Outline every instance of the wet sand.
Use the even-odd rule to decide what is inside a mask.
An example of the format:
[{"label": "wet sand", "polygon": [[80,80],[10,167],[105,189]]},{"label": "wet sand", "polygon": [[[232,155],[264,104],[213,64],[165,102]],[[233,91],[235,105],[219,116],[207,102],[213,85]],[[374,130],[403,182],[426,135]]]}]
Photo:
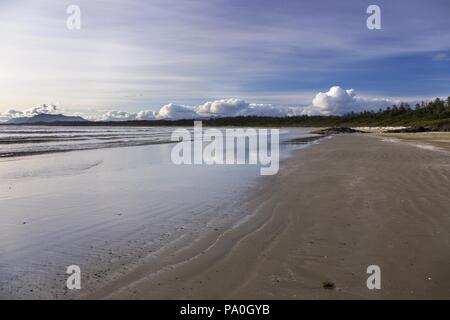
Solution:
[{"label": "wet sand", "polygon": [[388,138],[398,139],[420,147],[429,148],[434,146],[441,149],[450,151],[450,132],[424,132],[422,133],[381,133],[378,135]]},{"label": "wet sand", "polygon": [[[151,144],[139,146],[115,147],[86,150],[86,146],[75,145],[68,143],[62,147],[77,151],[55,153],[53,147],[60,148],[60,144],[45,145],[41,143],[13,145],[14,150],[36,152],[44,148],[45,154],[0,159],[0,299],[73,299],[85,295],[127,276],[142,265],[158,268],[173,264],[175,259],[181,260],[186,257],[177,250],[182,247],[190,254],[199,250],[187,250],[186,245],[205,244],[204,238],[214,239],[222,232],[247,219],[251,211],[245,211],[239,204],[246,203],[248,192],[259,189],[264,176],[260,175],[260,165],[233,166],[175,165],[171,160],[172,144]],[[41,128],[36,131],[3,132],[3,136],[45,136],[49,135],[72,136],[74,128]],[[154,142],[170,133],[170,128],[133,129],[136,140],[143,139]],[[82,271],[82,290],[67,290],[67,267],[71,265],[78,265]],[[282,129],[280,137],[282,141],[309,135],[306,129]],[[90,128],[88,132],[79,132],[86,138],[94,130],[94,136],[117,135],[129,129],[98,129]],[[280,158],[288,158],[294,150],[306,147],[302,144],[282,144],[280,146]],[[1,145],[0,153],[12,152],[9,146]],[[96,144],[95,139],[87,144]]]},{"label": "wet sand", "polygon": [[[348,298],[353,299],[402,298],[450,299],[450,153],[442,148],[423,148],[421,144],[405,143],[398,139],[369,135],[338,135],[303,150],[284,162],[278,175],[267,179],[263,187],[249,197],[240,210],[254,213],[250,218],[236,226],[221,230],[213,230],[194,242],[185,243],[160,254],[161,259],[152,260],[85,298],[166,299],[184,298],[211,299],[245,298],[278,299],[312,299],[316,298],[337,299]],[[378,265],[381,269],[381,290],[368,290],[366,284],[367,276],[366,270],[369,265]],[[333,289],[324,289],[324,283],[334,283]]]}]

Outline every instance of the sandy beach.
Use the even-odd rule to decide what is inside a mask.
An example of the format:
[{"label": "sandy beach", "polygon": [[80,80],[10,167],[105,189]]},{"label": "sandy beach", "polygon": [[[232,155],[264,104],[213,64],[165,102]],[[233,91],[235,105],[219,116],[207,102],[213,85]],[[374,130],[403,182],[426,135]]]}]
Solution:
[{"label": "sandy beach", "polygon": [[[248,220],[224,230],[211,231],[197,241],[172,248],[161,254],[167,259],[152,260],[85,298],[163,299],[189,298],[202,299],[256,298],[267,299],[376,299],[380,298],[393,299],[450,299],[450,196],[450,156],[449,149],[416,142],[410,143],[399,136],[394,139],[383,136],[363,135],[337,135],[309,148],[297,152],[295,156],[285,161],[279,174],[268,179],[261,190],[250,195],[241,209],[254,213]],[[378,265],[381,269],[381,290],[369,290],[366,285],[368,265]],[[335,287],[327,290],[323,283],[331,283]]]},{"label": "sandy beach", "polygon": [[[243,210],[241,204],[246,202],[250,191],[256,192],[264,185],[259,166],[255,165],[195,165],[176,165],[171,160],[172,143],[155,143],[166,138],[170,128],[88,128],[81,130],[68,127],[41,127],[23,128],[5,127],[2,135],[4,144],[0,144],[0,152],[7,155],[0,162],[0,299],[72,299],[93,292],[130,274],[138,266],[144,265],[159,268],[173,264],[172,258],[184,259],[184,255],[169,251],[197,243],[205,244],[200,239],[218,234],[248,219],[252,212]],[[66,268],[71,265],[78,265],[82,271],[82,290],[68,290]],[[281,141],[310,135],[308,129],[282,129]],[[281,144],[280,159],[288,158],[295,149],[303,148],[304,144]],[[10,144],[4,141],[13,139],[27,143]],[[27,156],[8,156],[26,152]],[[103,137],[108,141],[106,146],[102,144]]]},{"label": "sandy beach", "polygon": [[[450,299],[450,0],[366,1],[289,0],[281,1],[159,1],[0,1],[1,48],[0,53],[0,275],[0,300],[147,300],[151,312],[172,317],[281,317],[280,310],[304,313],[302,300],[341,300]],[[204,306],[191,300],[205,300]]]},{"label": "sandy beach", "polygon": [[450,133],[446,132],[425,132],[421,133],[379,133],[379,135],[383,137],[388,138],[398,139],[402,141],[407,142],[413,145],[427,149],[431,149],[436,148],[444,150],[450,150]]},{"label": "sandy beach", "polygon": [[[274,176],[259,176],[259,168],[251,166],[176,166],[170,161],[171,143],[54,153],[4,159],[0,164],[1,215],[0,220],[0,299],[284,299],[395,299],[402,298],[450,299],[450,196],[450,135],[446,133],[400,133],[340,134],[314,140],[306,129],[283,129],[281,160],[279,173]],[[66,290],[66,267],[73,264],[82,268],[82,290]],[[381,290],[369,290],[366,285],[367,269],[372,264],[381,268]]]}]

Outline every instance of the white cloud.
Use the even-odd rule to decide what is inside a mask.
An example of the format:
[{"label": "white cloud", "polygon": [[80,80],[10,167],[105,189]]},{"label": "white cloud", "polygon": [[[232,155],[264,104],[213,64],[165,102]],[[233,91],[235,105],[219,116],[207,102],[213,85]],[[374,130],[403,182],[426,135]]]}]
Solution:
[{"label": "white cloud", "polygon": [[108,121],[143,120],[166,119],[174,120],[183,119],[190,119],[216,117],[249,116],[284,116],[302,113],[301,109],[293,107],[276,107],[270,104],[252,104],[240,99],[231,98],[207,102],[196,107],[181,105],[170,103],[161,107],[157,112],[149,111],[134,112],[116,111],[110,111],[98,116],[87,116],[86,118],[93,120]]},{"label": "white cloud", "polygon": [[23,112],[17,110],[11,109],[3,113],[1,113],[0,117],[1,117],[7,120],[12,118],[23,117]]},{"label": "white cloud", "polygon": [[39,114],[56,114],[61,113],[61,112],[57,106],[52,104],[48,105],[47,104],[43,104],[35,107],[32,107],[23,111],[20,111],[12,109],[9,110],[0,114],[0,121],[8,121],[9,119],[23,117],[32,117]]},{"label": "white cloud", "polygon": [[[313,99],[311,105],[307,106],[275,106],[271,104],[260,104],[250,103],[241,99],[233,98],[210,101],[195,107],[170,103],[163,106],[157,112],[148,110],[137,112],[118,111],[112,110],[102,114],[94,115],[78,114],[89,120],[112,121],[153,120],[168,119],[172,120],[217,117],[250,116],[267,116],[278,117],[302,115],[342,115],[353,111],[356,112],[367,110],[376,110],[390,106],[398,102],[390,99],[374,98],[369,98],[358,96],[353,89],[344,89],[338,86],[333,86],[326,92],[319,92]],[[10,110],[4,113],[0,114],[0,121],[5,121],[12,118],[25,116],[30,117],[42,113],[62,113],[56,106],[44,104],[24,111]]]},{"label": "white cloud", "polygon": [[199,116],[193,108],[186,106],[178,105],[171,103],[163,106],[156,112],[148,110],[137,112],[115,111],[109,111],[99,116],[87,117],[92,120],[107,121],[120,121],[143,120],[153,120],[170,119],[170,120],[198,118]]},{"label": "white cloud", "polygon": [[96,119],[94,118],[95,120],[108,121],[121,121],[136,120],[137,116],[137,114],[124,111],[109,111],[107,112]]},{"label": "white cloud", "polygon": [[155,112],[146,110],[148,111],[141,111],[137,113],[136,118],[138,120],[154,120],[155,118]]},{"label": "white cloud", "polygon": [[249,107],[249,103],[243,100],[237,99],[221,99],[223,100],[218,100],[210,102],[205,102],[207,103],[201,105],[196,108],[196,112],[203,115],[210,116],[234,116],[238,114]]},{"label": "white cloud", "polygon": [[59,113],[59,110],[57,106],[52,104],[48,105],[45,104],[41,105],[34,107],[28,109],[23,112],[23,116],[31,117],[39,114],[55,114]]},{"label": "white cloud", "polygon": [[[77,32],[68,32],[64,25],[65,9],[60,0],[41,0],[27,3],[26,11],[21,1],[2,1],[0,13],[2,26],[2,49],[0,53],[0,82],[3,91],[0,106],[2,111],[13,106],[22,108],[38,101],[62,101],[66,107],[88,110],[93,107],[104,109],[119,104],[135,108],[145,103],[158,103],[171,100],[184,101],[214,97],[231,97],[246,91],[248,100],[260,102],[271,86],[260,87],[260,82],[270,79],[290,80],[292,76],[315,79],[323,75],[326,79],[334,69],[341,70],[342,63],[349,64],[405,54],[448,52],[450,44],[450,33],[448,29],[448,8],[442,4],[420,6],[420,10],[409,9],[408,13],[415,16],[398,23],[389,23],[390,28],[369,36],[360,19],[353,19],[363,13],[360,5],[334,5],[328,10],[323,10],[325,1],[316,1],[310,6],[303,6],[297,1],[286,2],[286,6],[264,3],[268,10],[254,10],[263,5],[255,1],[246,6],[236,6],[233,1],[133,1],[125,7],[120,0],[79,1],[88,24]],[[390,18],[405,14],[405,5],[389,5]],[[286,103],[285,91],[274,88],[277,99],[269,102]],[[300,101],[289,98],[289,104]],[[248,91],[253,87],[259,90]]]},{"label": "white cloud", "polygon": [[164,105],[159,111],[155,113],[155,118],[158,119],[169,119],[173,120],[180,119],[188,119],[197,118],[200,116],[191,108],[186,106],[178,105],[171,103],[170,104]]},{"label": "white cloud", "polygon": [[122,111],[116,111],[112,110],[107,112],[100,115],[81,115],[87,119],[95,121],[123,121],[144,120],[155,120],[155,112],[151,111],[130,112]]},{"label": "white cloud", "polygon": [[319,92],[314,98],[311,105],[303,109],[303,114],[312,115],[342,115],[353,111],[358,112],[366,110],[377,110],[380,108],[385,108],[395,103],[395,101],[389,99],[369,98],[364,98],[356,95],[355,91],[352,89],[345,90],[338,86],[332,86],[328,92]]},{"label": "white cloud", "polygon": [[205,103],[199,106],[195,110],[199,115],[211,117],[212,116],[220,116],[224,117],[228,116],[268,116],[279,117],[289,115],[289,109],[285,107],[276,107],[270,104],[259,104],[249,103],[244,100],[233,98],[229,99],[223,99]]}]

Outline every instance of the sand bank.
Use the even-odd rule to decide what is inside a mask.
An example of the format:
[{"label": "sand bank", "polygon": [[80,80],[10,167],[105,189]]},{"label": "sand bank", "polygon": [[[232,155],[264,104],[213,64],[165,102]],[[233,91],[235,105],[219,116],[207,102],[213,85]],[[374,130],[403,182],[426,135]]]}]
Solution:
[{"label": "sand bank", "polygon": [[[266,180],[264,187],[250,197],[240,209],[254,212],[252,217],[237,226],[209,235],[201,240],[172,250],[173,263],[167,262],[164,267],[149,262],[87,298],[220,298],[266,298],[270,299],[351,298],[361,299],[382,298],[450,298],[450,197],[450,157],[446,151],[429,150],[368,135],[340,135],[323,141],[319,144],[298,152],[294,157],[285,161],[279,174]],[[382,290],[368,290],[366,284],[368,265],[378,265],[381,269]],[[324,283],[333,283],[334,289],[324,289]]]}]

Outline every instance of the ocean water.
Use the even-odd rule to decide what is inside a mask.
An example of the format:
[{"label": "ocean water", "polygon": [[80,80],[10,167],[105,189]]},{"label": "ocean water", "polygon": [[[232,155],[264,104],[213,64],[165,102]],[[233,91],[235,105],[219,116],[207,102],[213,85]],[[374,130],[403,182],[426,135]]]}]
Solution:
[{"label": "ocean water", "polygon": [[[82,290],[91,290],[104,285],[111,279],[125,274],[131,267],[150,255],[157,256],[160,249],[185,239],[194,240],[207,230],[219,229],[228,223],[245,219],[252,212],[242,212],[238,206],[254,188],[264,181],[259,165],[174,165],[169,157],[174,144],[169,142],[173,128],[88,128],[66,127],[0,127],[0,168],[0,298],[66,298],[72,295],[66,288],[66,267],[77,264],[82,270]],[[307,130],[298,129],[286,130],[282,129],[281,141],[309,135]],[[288,157],[299,145],[281,143],[281,158]]]},{"label": "ocean water", "polygon": [[174,128],[168,127],[134,128],[120,127],[67,127],[29,126],[0,126],[0,157],[9,157],[42,153],[67,151],[74,150],[84,150],[104,148],[126,146],[166,143],[170,142],[170,135]]}]

